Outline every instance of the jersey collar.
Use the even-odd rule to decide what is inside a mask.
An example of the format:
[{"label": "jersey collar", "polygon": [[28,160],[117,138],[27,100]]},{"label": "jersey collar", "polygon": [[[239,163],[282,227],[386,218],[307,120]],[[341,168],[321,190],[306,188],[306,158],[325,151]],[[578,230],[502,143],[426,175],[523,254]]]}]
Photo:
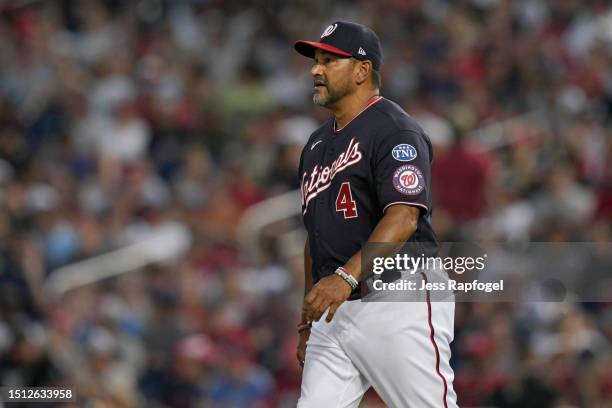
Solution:
[{"label": "jersey collar", "polygon": [[364,112],[369,108],[384,98],[381,96],[373,96],[367,104],[359,113],[340,129],[336,129],[336,120],[334,117],[333,126],[333,133],[337,133],[341,131],[345,128],[353,121]]}]

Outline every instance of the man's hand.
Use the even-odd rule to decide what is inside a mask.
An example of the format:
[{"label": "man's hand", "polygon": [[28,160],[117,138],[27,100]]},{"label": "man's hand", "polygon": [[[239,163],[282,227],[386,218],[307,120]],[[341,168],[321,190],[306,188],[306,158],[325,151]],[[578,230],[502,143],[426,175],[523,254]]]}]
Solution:
[{"label": "man's hand", "polygon": [[304,300],[303,309],[303,314],[308,321],[318,321],[326,310],[329,308],[329,312],[326,318],[326,322],[330,322],[339,306],[349,297],[352,291],[351,286],[340,276],[333,274],[322,279],[313,287]]},{"label": "man's hand", "polygon": [[301,367],[303,367],[305,360],[306,347],[306,343],[310,335],[310,330],[303,330],[303,331],[299,333],[299,337],[296,355],[298,362]]}]

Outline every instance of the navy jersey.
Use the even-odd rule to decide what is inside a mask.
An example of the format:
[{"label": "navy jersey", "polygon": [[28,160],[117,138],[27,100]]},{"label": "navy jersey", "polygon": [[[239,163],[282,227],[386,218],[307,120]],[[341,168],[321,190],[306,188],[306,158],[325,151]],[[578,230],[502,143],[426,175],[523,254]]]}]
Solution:
[{"label": "navy jersey", "polygon": [[429,252],[438,245],[431,224],[431,190],[430,185],[432,154],[431,143],[421,127],[398,104],[381,97],[375,97],[363,111],[342,129],[336,129],[335,119],[331,118],[312,134],[302,152],[299,170],[301,185],[302,214],[309,238],[312,261],[313,283],[333,273],[337,267],[344,265],[366,242],[387,209],[393,205],[408,205],[418,207],[420,211],[417,230],[407,241],[410,245],[423,246]]}]

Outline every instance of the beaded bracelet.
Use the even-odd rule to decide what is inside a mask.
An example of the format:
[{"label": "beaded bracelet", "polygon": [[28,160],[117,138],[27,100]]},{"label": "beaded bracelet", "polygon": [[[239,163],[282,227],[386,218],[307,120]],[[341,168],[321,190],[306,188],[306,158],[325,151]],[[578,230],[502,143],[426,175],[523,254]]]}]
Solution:
[{"label": "beaded bracelet", "polygon": [[351,286],[352,290],[354,290],[357,288],[358,284],[357,280],[344,268],[342,267],[338,267],[335,271],[334,273],[342,278]]}]

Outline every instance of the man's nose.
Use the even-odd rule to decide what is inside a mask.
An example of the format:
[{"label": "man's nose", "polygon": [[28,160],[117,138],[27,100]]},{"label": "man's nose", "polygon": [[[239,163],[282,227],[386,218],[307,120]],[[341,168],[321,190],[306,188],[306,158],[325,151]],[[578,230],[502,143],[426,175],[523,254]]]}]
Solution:
[{"label": "man's nose", "polygon": [[324,75],[323,74],[323,68],[321,64],[315,62],[312,67],[311,69],[311,73],[313,77],[320,76]]}]

